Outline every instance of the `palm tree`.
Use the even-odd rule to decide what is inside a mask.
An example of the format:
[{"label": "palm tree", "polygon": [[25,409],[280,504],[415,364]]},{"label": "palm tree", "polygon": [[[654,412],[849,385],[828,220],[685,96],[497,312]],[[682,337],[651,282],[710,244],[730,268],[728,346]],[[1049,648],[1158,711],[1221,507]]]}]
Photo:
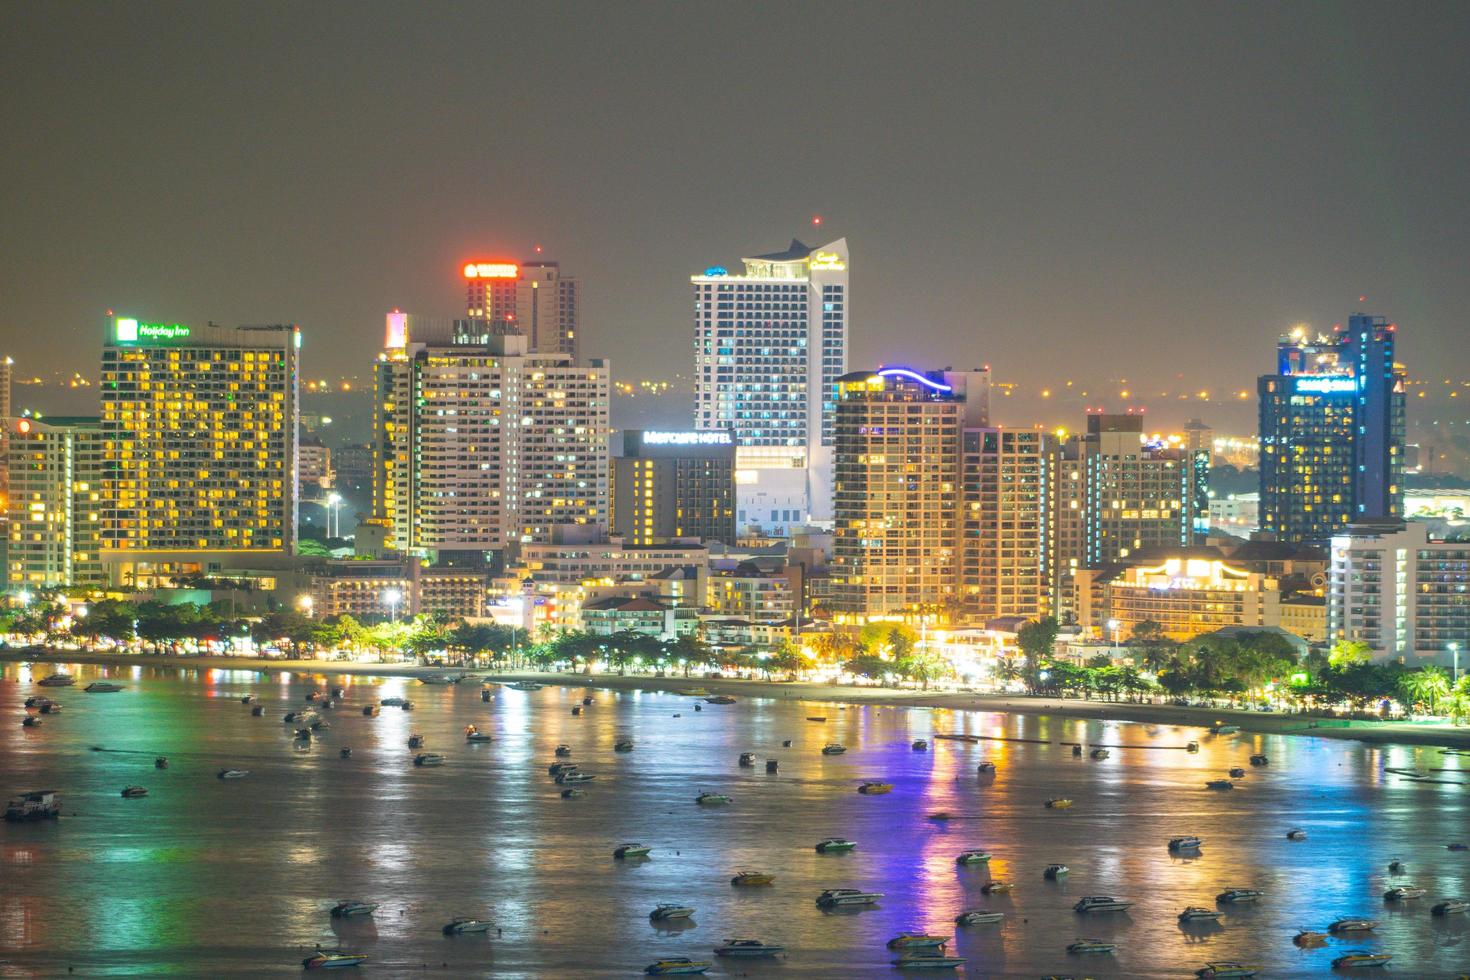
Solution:
[{"label": "palm tree", "polygon": [[1450,681],[1443,669],[1436,666],[1429,666],[1416,671],[1406,673],[1399,678],[1399,688],[1411,704],[1421,703],[1426,704],[1431,714],[1435,714],[1438,702],[1451,693]]}]

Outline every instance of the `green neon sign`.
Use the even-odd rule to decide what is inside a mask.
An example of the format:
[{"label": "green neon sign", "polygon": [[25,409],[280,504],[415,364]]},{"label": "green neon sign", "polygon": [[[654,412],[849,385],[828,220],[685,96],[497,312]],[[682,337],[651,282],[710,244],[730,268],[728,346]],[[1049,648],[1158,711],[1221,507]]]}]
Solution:
[{"label": "green neon sign", "polygon": [[171,341],[188,338],[191,334],[191,327],[183,324],[151,323],[141,322],[134,318],[115,318],[115,340],[119,342],[135,342],[151,340]]}]

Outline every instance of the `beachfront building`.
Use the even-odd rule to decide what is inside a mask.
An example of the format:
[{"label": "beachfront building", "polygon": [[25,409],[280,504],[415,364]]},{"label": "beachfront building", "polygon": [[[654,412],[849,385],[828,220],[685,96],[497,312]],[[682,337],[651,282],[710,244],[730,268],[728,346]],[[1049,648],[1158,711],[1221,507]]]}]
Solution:
[{"label": "beachfront building", "polygon": [[5,590],[15,592],[45,587],[100,587],[103,583],[100,549],[102,528],[101,474],[102,432],[99,418],[48,417],[44,419],[23,418],[3,420],[8,451],[3,463],[9,490],[5,502]]}]

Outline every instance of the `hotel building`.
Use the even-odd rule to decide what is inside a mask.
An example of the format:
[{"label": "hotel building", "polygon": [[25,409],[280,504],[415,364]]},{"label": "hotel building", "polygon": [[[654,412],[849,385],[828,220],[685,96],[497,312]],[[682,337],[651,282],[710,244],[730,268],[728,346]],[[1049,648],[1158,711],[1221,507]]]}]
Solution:
[{"label": "hotel building", "polygon": [[968,427],[962,435],[963,455],[960,575],[960,602],[964,618],[982,622],[1001,617],[1035,618],[1051,614],[1049,519],[1049,499],[1055,455],[1052,437],[1039,431]]},{"label": "hotel building", "polygon": [[734,431],[737,449],[737,526],[784,535],[794,525],[832,520],[832,474],[833,420],[837,379],[845,373],[850,304],[847,242],[840,239],[815,248],[794,240],[786,250],[742,259],[744,273],[732,274],[722,267],[711,267],[692,277],[695,348],[695,429]]},{"label": "hotel building", "polygon": [[484,320],[516,330],[528,337],[528,354],[567,354],[575,360],[579,352],[578,328],[580,283],[577,278],[563,275],[558,262],[535,259],[519,263],[500,261],[474,261],[463,264],[462,273],[466,286],[466,310],[468,319]]},{"label": "hotel building", "polygon": [[688,538],[733,544],[735,540],[734,439],[730,432],[624,430],[621,454],[613,459],[611,469],[612,532],[633,545],[650,545]]},{"label": "hotel building", "polygon": [[4,423],[9,442],[6,468],[9,483],[5,588],[11,591],[41,587],[97,587],[103,584],[100,554],[102,527],[101,463],[103,442],[100,418],[52,418],[41,420],[27,418],[9,419]]}]

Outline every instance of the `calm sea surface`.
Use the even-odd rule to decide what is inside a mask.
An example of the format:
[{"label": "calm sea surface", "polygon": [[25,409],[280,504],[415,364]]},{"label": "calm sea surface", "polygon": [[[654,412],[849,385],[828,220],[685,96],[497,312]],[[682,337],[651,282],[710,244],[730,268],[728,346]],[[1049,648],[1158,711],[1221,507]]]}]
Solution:
[{"label": "calm sea surface", "polygon": [[[74,666],[78,687],[46,690],[33,682],[53,669],[5,665],[0,678],[0,791],[58,788],[66,801],[61,821],[0,825],[0,976],[289,976],[316,943],[370,953],[363,976],[630,976],[664,955],[704,958],[726,937],[755,937],[789,947],[782,960],[716,961],[710,976],[789,977],[897,976],[886,940],[911,927],[949,935],[970,976],[1183,977],[1212,959],[1259,963],[1262,977],[1324,975],[1346,947],[1392,952],[1391,975],[1448,976],[1470,969],[1470,916],[1431,917],[1433,901],[1470,894],[1470,853],[1447,851],[1447,841],[1470,838],[1469,786],[1409,782],[1384,767],[1454,768],[1444,778],[1470,782],[1470,759],[1421,748],[1264,736],[1216,737],[1194,728],[752,698],[696,712],[688,696],[592,689],[595,704],[573,717],[585,689],[550,685],[535,693],[496,688],[484,704],[477,686],[423,686],[409,679]],[[282,715],[338,684],[347,692],[323,736],[300,748]],[[1350,915],[1378,918],[1377,933],[1308,951],[1292,945],[1294,930]],[[930,752],[913,752],[911,740],[944,732],[1123,745],[1098,762],[1054,744],[932,741]],[[1208,905],[1227,886],[1264,890],[1259,906],[1229,906],[1219,926],[1181,928],[1175,917],[1186,904]],[[595,779],[582,799],[563,799],[545,771],[562,741]],[[826,887],[859,887],[885,893],[878,907],[835,914],[816,909],[812,900]],[[23,698],[43,692],[66,706],[37,729],[21,728]],[[1088,893],[1135,901],[1129,913],[1081,917],[1070,906]],[[647,914],[660,901],[694,905],[694,920],[673,930],[652,925]],[[334,922],[326,910],[346,896],[383,903],[373,918]],[[406,739],[416,731],[449,760],[442,768],[415,769]],[[440,927],[456,915],[492,919],[489,936],[442,937]],[[1006,912],[1004,924],[956,928],[955,914],[977,906]],[[1118,943],[1114,955],[1068,956],[1064,947],[1079,936]],[[1381,892],[1407,880],[1429,890],[1425,899],[1387,907]],[[1193,860],[1169,855],[1166,838],[1187,832],[1207,839]],[[361,707],[392,695],[412,697],[417,709],[363,717]],[[728,879],[740,869],[774,872],[774,888],[732,888]],[[1237,764],[1249,770],[1234,792],[1208,792],[1203,783]],[[639,840],[656,848],[648,861],[613,861],[613,847]],[[818,856],[812,845],[830,835],[858,841],[849,855]],[[956,868],[956,854],[980,846],[993,853],[989,868]],[[81,686],[102,675],[124,684],[120,694],[86,694]],[[893,782],[891,795],[858,796],[863,779]],[[696,806],[701,790],[730,794],[730,807]],[[496,741],[466,745],[462,729],[472,721]],[[1016,883],[1009,895],[981,894],[991,876]],[[1071,866],[1064,882],[1042,880],[1049,862]],[[243,780],[218,781],[223,766],[250,770]],[[1045,810],[1050,796],[1073,797],[1071,810]],[[976,778],[977,762],[995,761],[996,778]],[[121,799],[127,784],[147,786],[147,798]],[[258,718],[239,699],[248,693],[266,707]],[[737,767],[741,751],[758,753],[756,769]],[[845,756],[822,756],[827,741],[845,743]],[[1251,752],[1269,754],[1269,768],[1248,767]],[[637,742],[631,754],[613,751],[621,737]],[[1198,755],[1176,750],[1191,738],[1202,742]],[[1396,857],[1408,870],[1397,878],[1386,867]],[[780,759],[780,774],[766,774],[764,759]],[[1310,839],[1286,840],[1295,825]]]}]

